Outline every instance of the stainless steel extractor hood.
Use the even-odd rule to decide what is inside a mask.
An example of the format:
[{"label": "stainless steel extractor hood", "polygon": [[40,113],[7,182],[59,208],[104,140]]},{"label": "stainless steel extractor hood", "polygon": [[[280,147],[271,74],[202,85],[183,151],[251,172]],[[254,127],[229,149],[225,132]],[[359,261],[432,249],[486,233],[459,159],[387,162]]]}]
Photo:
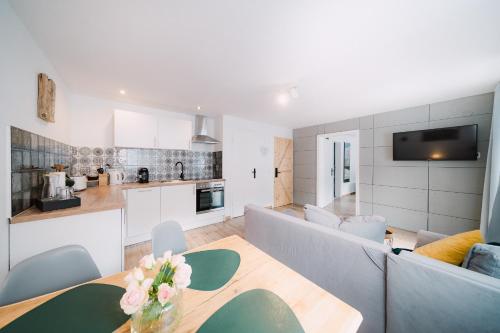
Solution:
[{"label": "stainless steel extractor hood", "polygon": [[194,143],[215,144],[220,143],[220,141],[207,135],[208,134],[207,125],[207,118],[201,115],[196,115],[195,118],[195,132],[193,137],[192,138],[192,142]]}]

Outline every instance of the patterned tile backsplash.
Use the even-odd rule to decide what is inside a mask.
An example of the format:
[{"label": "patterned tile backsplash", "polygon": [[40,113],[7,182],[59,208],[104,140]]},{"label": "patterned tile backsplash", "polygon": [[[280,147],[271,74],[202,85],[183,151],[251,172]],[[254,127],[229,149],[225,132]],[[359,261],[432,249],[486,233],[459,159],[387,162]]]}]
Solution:
[{"label": "patterned tile backsplash", "polygon": [[126,178],[126,182],[134,182],[136,179],[138,168],[144,167],[148,168],[149,172],[150,181],[160,180],[175,179],[179,177],[181,170],[180,165],[176,167],[175,164],[180,161],[184,164],[184,172],[185,178],[202,179],[218,178],[222,176],[222,152],[205,152],[182,150],[140,149],[124,148],[82,147],[78,147],[75,154],[72,156],[71,171],[71,175],[82,175],[86,174],[93,175],[97,174],[97,168],[105,166],[107,164],[114,168],[119,168],[123,170]]},{"label": "patterned tile backsplash", "polygon": [[71,176],[84,175],[97,175],[97,169],[109,165],[114,168],[120,168],[125,172],[125,182],[135,182],[138,168],[145,167],[149,169],[150,181],[173,179],[177,179],[181,171],[180,164],[177,168],[175,164],[179,161],[184,164],[184,174],[186,179],[201,179],[222,178],[222,151],[214,152],[206,152],[182,150],[144,149],[104,147],[73,147],[11,126],[12,176],[12,214],[13,216],[32,206],[35,199],[40,197],[43,184],[43,174],[51,170],[51,166],[57,163],[63,164],[69,167],[67,171]]}]

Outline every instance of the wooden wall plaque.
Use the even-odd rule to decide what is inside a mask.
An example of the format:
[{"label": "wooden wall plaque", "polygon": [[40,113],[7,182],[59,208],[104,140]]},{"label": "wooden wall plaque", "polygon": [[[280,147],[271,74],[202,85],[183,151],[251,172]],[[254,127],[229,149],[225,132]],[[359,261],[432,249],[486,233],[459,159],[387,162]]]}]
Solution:
[{"label": "wooden wall plaque", "polygon": [[38,76],[38,98],[37,105],[38,117],[46,121],[51,122],[55,122],[55,99],[56,87],[54,81],[48,78],[47,74],[41,73]]}]

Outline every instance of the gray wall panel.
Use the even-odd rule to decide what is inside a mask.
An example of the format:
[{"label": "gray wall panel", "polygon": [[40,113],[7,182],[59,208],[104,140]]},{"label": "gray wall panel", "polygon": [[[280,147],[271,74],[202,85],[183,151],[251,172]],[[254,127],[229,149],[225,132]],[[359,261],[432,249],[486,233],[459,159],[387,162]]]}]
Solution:
[{"label": "gray wall panel", "polygon": [[480,229],[479,228],[480,221],[476,220],[463,219],[454,217],[433,214],[429,214],[429,231],[450,235],[476,229]]},{"label": "gray wall panel", "polygon": [[420,106],[401,110],[393,111],[377,114],[374,117],[374,128],[381,127],[391,126],[415,123],[428,122],[429,118],[429,108],[428,104],[423,106]]},{"label": "gray wall panel", "polygon": [[482,195],[437,191],[429,191],[429,212],[437,214],[462,218],[476,220],[480,220],[481,204]]},{"label": "gray wall panel", "polygon": [[452,118],[469,116],[483,114],[492,113],[494,93],[487,93],[485,94],[462,98],[444,102],[432,104],[430,106],[430,119],[431,121],[435,120]]},{"label": "gray wall panel", "polygon": [[294,173],[294,177],[301,178],[312,179],[316,180],[316,164],[308,164],[304,165],[297,165],[293,168],[295,168]]},{"label": "gray wall panel", "polygon": [[372,115],[368,115],[370,116],[367,116],[359,118],[359,125],[360,129],[369,129],[373,128],[374,120],[374,116]]},{"label": "gray wall panel", "polygon": [[294,164],[297,165],[312,164],[316,165],[316,151],[314,150],[306,150],[304,151],[298,151],[294,152]]},{"label": "gray wall panel", "polygon": [[428,168],[424,167],[380,167],[374,166],[374,185],[381,185],[399,187],[413,188],[428,189]]},{"label": "gray wall panel", "polygon": [[456,192],[482,194],[483,190],[485,172],[485,168],[431,168],[429,170],[429,177],[430,189],[434,190]]},{"label": "gray wall panel", "polygon": [[310,204],[315,205],[316,203],[316,195],[312,193],[294,191],[294,203],[297,204],[301,205]]},{"label": "gray wall panel", "polygon": [[372,202],[372,185],[364,184],[360,184],[359,187],[357,194],[359,195],[359,200],[365,202]]},{"label": "gray wall panel", "polygon": [[359,148],[359,165],[362,166],[368,166],[373,165],[373,148]]},{"label": "gray wall panel", "polygon": [[373,215],[373,204],[371,203],[360,202],[360,215]]},{"label": "gray wall panel", "polygon": [[427,229],[427,213],[423,212],[409,210],[405,209],[373,204],[373,215],[380,215],[386,218],[388,225],[399,228],[412,231],[425,230]]},{"label": "gray wall panel", "polygon": [[294,139],[294,151],[315,150],[316,150],[316,146],[317,138],[316,136],[309,136],[307,137],[299,137]]},{"label": "gray wall panel", "polygon": [[371,166],[360,166],[359,169],[359,182],[365,184],[373,184],[373,167]]},{"label": "gray wall panel", "polygon": [[316,193],[316,181],[313,179],[311,179],[297,178],[294,183],[294,190],[301,192],[314,193]]},{"label": "gray wall panel", "polygon": [[347,131],[359,129],[359,118],[351,118],[353,119],[349,119],[336,122],[330,123],[324,125],[324,133],[327,134],[337,132]]},{"label": "gray wall panel", "polygon": [[293,136],[294,138],[311,136],[315,136],[318,134],[323,134],[324,132],[324,125],[320,125],[316,126],[312,126],[296,129],[293,130]]},{"label": "gray wall panel", "polygon": [[364,130],[360,130],[359,133],[359,146],[362,147],[373,147],[373,129],[366,129]]},{"label": "gray wall panel", "polygon": [[428,211],[428,190],[381,186],[373,186],[373,202],[377,204],[420,211],[424,212]]}]

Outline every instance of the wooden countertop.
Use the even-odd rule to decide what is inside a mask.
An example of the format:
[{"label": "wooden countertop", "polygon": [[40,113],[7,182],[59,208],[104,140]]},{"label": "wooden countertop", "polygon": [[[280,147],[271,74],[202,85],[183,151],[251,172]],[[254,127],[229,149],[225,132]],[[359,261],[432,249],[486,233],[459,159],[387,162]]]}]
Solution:
[{"label": "wooden countertop", "polygon": [[[237,296],[249,290],[262,289],[271,291],[288,304],[302,326],[305,332],[312,333],[330,332],[335,333],[356,333],[363,319],[360,312],[299,274],[273,258],[246,241],[236,236],[231,236],[197,248],[188,252],[219,249],[229,249],[237,252],[241,259],[240,265],[234,276],[222,287],[213,291],[203,291],[188,289],[184,290],[182,301],[183,310],[181,320],[176,332],[195,332],[213,314],[225,304]],[[0,308],[0,328],[6,325],[32,309],[65,291],[61,290]],[[124,278],[128,272],[124,272],[96,280],[94,282],[114,285],[125,287]],[[130,320],[114,331],[122,333],[130,332]],[[32,331],[36,332],[37,328],[33,326]]]},{"label": "wooden countertop", "polygon": [[212,182],[222,182],[226,179],[199,179],[197,180],[183,180],[185,181],[178,180],[168,181],[160,182],[162,181],[157,181],[146,183],[127,183],[120,185],[124,190],[141,188],[156,187],[170,186],[185,185],[201,183]]},{"label": "wooden countertop", "polygon": [[89,188],[81,192],[75,194],[81,198],[81,206],[76,207],[45,212],[40,211],[37,207],[33,206],[19,214],[11,218],[10,223],[12,224],[42,220],[90,213],[124,208],[126,203],[123,194],[123,190],[153,187],[172,186],[193,184],[212,181],[224,181],[224,179],[206,179],[202,180],[197,180],[161,182],[158,181],[146,183],[128,183],[120,185],[115,185]]}]

